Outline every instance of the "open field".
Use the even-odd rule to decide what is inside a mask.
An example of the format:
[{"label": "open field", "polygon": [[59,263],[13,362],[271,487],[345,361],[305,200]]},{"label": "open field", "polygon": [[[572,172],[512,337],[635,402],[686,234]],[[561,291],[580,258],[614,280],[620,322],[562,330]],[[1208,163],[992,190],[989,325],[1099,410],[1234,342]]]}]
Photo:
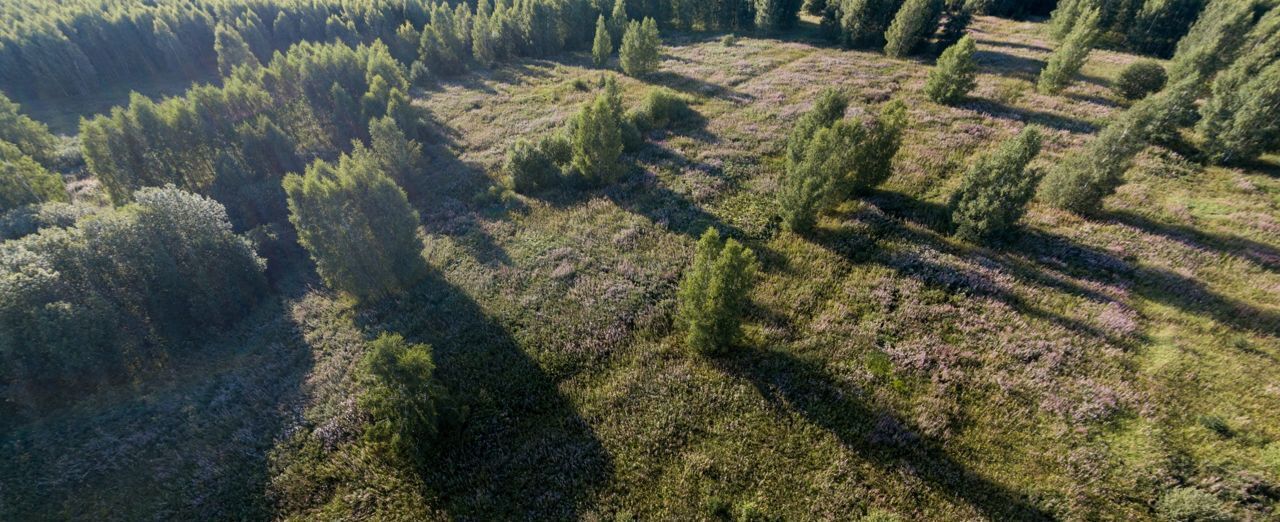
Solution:
[{"label": "open field", "polygon": [[[552,132],[599,91],[599,74],[585,54],[516,61],[416,92],[415,102],[431,111],[438,141],[429,144],[428,196],[417,199],[432,277],[404,296],[366,308],[339,299],[308,274],[226,336],[209,340],[214,354],[156,370],[164,377],[15,428],[0,451],[0,519],[309,518],[390,509],[407,519],[852,519],[884,511],[908,520],[1142,520],[1168,491],[1191,486],[1211,493],[1239,520],[1269,520],[1280,499],[1280,243],[1280,158],[1270,157],[1249,169],[1206,168],[1166,149],[1147,149],[1100,217],[1085,219],[1034,202],[1015,240],[985,248],[958,241],[941,230],[945,204],[971,157],[1034,123],[1047,131],[1039,169],[1073,153],[1126,105],[1107,87],[1130,55],[1096,50],[1078,81],[1059,96],[1038,95],[1034,78],[1052,47],[1036,23],[980,17],[974,25],[981,74],[973,99],[953,108],[934,104],[920,92],[930,63],[826,46],[815,39],[742,38],[728,47],[715,35],[666,35],[661,72],[644,81],[619,76],[628,107],[658,84],[686,94],[701,117],[688,125],[650,135],[624,182],[599,190],[528,197],[496,189],[503,154],[517,138]],[[822,89],[839,86],[852,94],[851,115],[869,114],[891,97],[907,100],[911,123],[890,182],[824,216],[810,238],[780,228],[776,196],[787,132]],[[390,331],[433,346],[438,376],[463,413],[449,430],[449,447],[415,475],[388,469],[358,449],[351,370],[366,339]],[[744,242],[762,259],[763,277],[752,293],[745,346],[718,360],[690,356],[672,322],[676,287],[700,234],[711,225]]]}]

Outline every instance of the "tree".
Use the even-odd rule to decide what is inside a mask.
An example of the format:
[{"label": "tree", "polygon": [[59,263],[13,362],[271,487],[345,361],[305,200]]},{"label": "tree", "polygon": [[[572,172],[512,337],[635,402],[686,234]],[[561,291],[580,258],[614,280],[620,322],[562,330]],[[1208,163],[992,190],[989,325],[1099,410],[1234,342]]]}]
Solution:
[{"label": "tree", "polygon": [[1050,36],[1055,40],[1062,41],[1075,29],[1085,14],[1091,10],[1101,11],[1101,5],[1097,5],[1097,0],[1061,0],[1052,13],[1049,23]]},{"label": "tree", "polygon": [[929,73],[924,90],[931,100],[941,104],[952,105],[962,101],[976,85],[976,64],[974,58],[976,51],[976,44],[972,37],[966,36],[955,45],[943,52],[935,66]]},{"label": "tree", "polygon": [[392,458],[418,462],[424,457],[438,433],[443,389],[435,380],[431,346],[423,344],[409,344],[401,335],[384,333],[369,344],[368,349],[360,364],[360,377],[363,392],[359,397],[357,406],[371,418],[363,437],[376,450]]},{"label": "tree", "polygon": [[968,1],[960,0],[950,0],[945,9],[946,19],[937,37],[932,45],[934,54],[939,54],[955,45],[967,34],[967,30],[972,21],[973,11]]},{"label": "tree", "polygon": [[370,153],[382,171],[392,178],[396,183],[410,195],[417,195],[420,186],[423,158],[422,145],[408,138],[391,115],[370,121]]},{"label": "tree", "polygon": [[623,38],[620,50],[620,60],[623,71],[628,75],[635,77],[647,75],[657,70],[659,62],[659,48],[661,44],[656,24],[652,18],[645,18],[643,22],[631,21]]},{"label": "tree", "polygon": [[612,38],[612,44],[620,44],[629,24],[629,18],[625,0],[615,0],[612,9],[608,23],[610,34]]},{"label": "tree", "polygon": [[1113,88],[1116,93],[1129,100],[1137,100],[1162,89],[1167,81],[1167,75],[1162,65],[1152,60],[1142,60],[1133,63],[1122,70],[1117,78]]},{"label": "tree", "polygon": [[886,32],[886,41],[885,51],[889,56],[898,57],[906,56],[918,49],[920,45],[936,28],[942,13],[942,0],[907,0],[905,4],[899,9],[893,21]]},{"label": "tree", "polygon": [[845,0],[842,4],[840,23],[843,41],[848,46],[858,48],[879,48],[885,43],[884,34],[896,13],[899,4],[897,0]]},{"label": "tree", "polygon": [[215,34],[215,43],[214,47],[216,52],[219,72],[223,77],[231,76],[234,69],[241,66],[248,66],[252,68],[260,67],[260,63],[240,34],[236,29],[221,23],[217,28]]},{"label": "tree", "polygon": [[619,160],[623,151],[622,114],[620,94],[614,80],[611,76],[606,82],[605,91],[597,96],[593,101],[583,106],[570,123],[569,132],[572,149],[572,157],[571,164],[574,170],[589,183],[596,184],[611,182],[619,176],[622,170],[622,166]]},{"label": "tree", "polygon": [[755,24],[758,29],[768,32],[776,32],[792,29],[798,20],[799,10],[802,2],[798,0],[754,0],[755,14]]},{"label": "tree", "polygon": [[597,20],[596,29],[592,50],[593,62],[597,67],[602,67],[607,63],[609,58],[612,53],[612,42],[603,15],[600,15]]},{"label": "tree", "polygon": [[1215,78],[1212,87],[1212,95],[1200,110],[1201,119],[1196,129],[1203,137],[1203,148],[1211,161],[1220,164],[1250,161],[1268,151],[1280,148],[1280,83],[1276,82],[1280,75],[1280,8],[1275,8],[1262,17],[1248,36],[1246,49],[1241,52],[1240,56]]},{"label": "tree", "polygon": [[18,150],[46,167],[51,166],[56,153],[57,139],[51,134],[46,125],[33,119],[22,113],[19,105],[0,93],[0,142],[6,142],[15,146]]},{"label": "tree", "polygon": [[404,192],[380,167],[376,159],[367,150],[357,149],[350,155],[343,155],[336,166],[320,160],[307,168],[304,175],[290,174],[283,179],[292,222],[298,233],[298,241],[310,254],[322,279],[332,288],[350,295],[361,301],[375,300],[400,291],[414,284],[424,275],[426,268],[421,256],[421,243],[416,234],[418,219]]},{"label": "tree", "polygon": [[788,169],[802,161],[806,150],[813,136],[820,130],[830,126],[843,117],[848,105],[848,96],[842,91],[832,88],[828,88],[821,92],[813,107],[799,119],[788,138],[787,149]]},{"label": "tree", "polygon": [[1025,212],[1027,203],[1034,195],[1038,178],[1025,172],[1026,167],[1039,152],[1041,144],[1041,133],[1034,127],[1027,127],[1016,137],[1003,143],[994,151],[979,158],[967,170],[959,188],[952,196],[948,205],[956,236],[967,241],[978,241],[1003,234],[1010,230]]},{"label": "tree", "polygon": [[62,178],[56,174],[51,173],[29,156],[22,153],[16,146],[0,140],[0,214],[20,206],[51,201],[68,201]]},{"label": "tree", "polygon": [[503,168],[508,178],[511,189],[523,194],[530,194],[555,187],[562,182],[564,175],[564,168],[572,159],[572,146],[568,139],[560,133],[545,136],[536,144],[520,138],[508,151]]},{"label": "tree", "polygon": [[686,333],[686,343],[689,348],[700,354],[720,354],[740,338],[740,321],[748,301],[748,296],[759,268],[753,252],[732,238],[722,242],[719,233],[713,228],[708,228],[698,242],[693,265],[681,280],[677,295],[678,305],[677,320]]},{"label": "tree", "polygon": [[1057,94],[1069,83],[1071,79],[1083,66],[1100,34],[1098,23],[1100,13],[1095,9],[1082,14],[1069,34],[1049,58],[1045,69],[1041,71],[1037,87],[1040,92],[1046,94]]}]

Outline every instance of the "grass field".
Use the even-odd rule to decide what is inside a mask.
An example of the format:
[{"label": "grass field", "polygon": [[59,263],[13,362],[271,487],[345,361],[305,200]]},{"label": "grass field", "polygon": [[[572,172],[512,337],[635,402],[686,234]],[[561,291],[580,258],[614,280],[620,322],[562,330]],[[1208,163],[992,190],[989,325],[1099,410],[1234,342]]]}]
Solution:
[{"label": "grass field", "polygon": [[[596,191],[527,197],[492,189],[505,149],[518,138],[554,131],[600,88],[588,55],[520,61],[417,93],[438,126],[419,206],[432,278],[400,298],[362,309],[339,299],[304,274],[283,297],[188,361],[176,361],[159,379],[16,428],[4,448],[0,519],[248,518],[394,514],[405,519],[851,519],[888,512],[907,520],[1154,519],[1160,498],[1182,487],[1207,492],[1238,520],[1268,520],[1280,511],[1280,157],[1246,169],[1207,168],[1164,148],[1145,151],[1101,216],[1085,219],[1034,203],[1014,241],[982,247],[953,240],[941,230],[945,202],[971,158],[1032,122],[1047,129],[1046,149],[1034,165],[1043,169],[1076,150],[1125,105],[1107,86],[1132,56],[1097,50],[1077,82],[1058,97],[1036,94],[1033,81],[1051,47],[1038,24],[979,17],[975,28],[982,74],[972,100],[953,108],[933,104],[920,92],[929,63],[825,46],[816,40],[743,37],[728,47],[715,35],[668,35],[661,72],[643,81],[619,77],[629,106],[657,84],[686,94],[701,118],[649,136],[624,182]],[[896,97],[908,101],[911,125],[889,183],[821,218],[817,232],[804,238],[780,229],[775,200],[786,132],[827,86],[847,89],[855,118]],[[350,443],[360,434],[350,370],[367,340],[386,330],[434,346],[438,375],[459,409],[436,458],[413,475],[388,468]],[[710,225],[744,241],[762,259],[763,277],[753,292],[745,346],[718,360],[689,355],[672,323],[675,289],[698,235]]]}]

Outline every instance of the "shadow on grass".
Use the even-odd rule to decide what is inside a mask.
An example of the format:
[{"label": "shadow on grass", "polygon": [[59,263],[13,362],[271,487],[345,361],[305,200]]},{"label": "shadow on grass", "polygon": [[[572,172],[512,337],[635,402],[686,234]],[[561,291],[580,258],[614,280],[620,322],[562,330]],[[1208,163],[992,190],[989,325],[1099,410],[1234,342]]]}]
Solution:
[{"label": "shadow on grass", "polygon": [[419,470],[421,478],[454,518],[488,520],[569,520],[581,517],[579,509],[612,472],[612,461],[588,424],[579,416],[571,402],[561,394],[555,381],[520,347],[514,338],[468,295],[435,273],[402,297],[381,304],[362,318],[367,327],[400,333],[412,341],[432,345],[439,380],[467,413],[458,431],[441,444],[441,451]]},{"label": "shadow on grass", "polygon": [[1125,211],[1110,211],[1098,217],[1142,230],[1147,233],[1157,235],[1195,249],[1209,249],[1224,254],[1238,256],[1249,260],[1272,272],[1280,272],[1280,249],[1268,244],[1243,238],[1221,235],[1202,231],[1187,225],[1156,221],[1136,213]]},{"label": "shadow on grass", "polygon": [[1032,109],[1026,109],[1009,105],[998,101],[979,98],[972,98],[962,106],[997,118],[1037,125],[1059,130],[1080,134],[1092,134],[1099,130],[1097,125],[1080,119]]},{"label": "shadow on grass", "polygon": [[938,442],[917,434],[892,412],[871,406],[861,399],[861,391],[847,389],[818,364],[782,351],[768,350],[750,350],[740,352],[719,363],[728,372],[752,383],[761,395],[779,410],[793,410],[814,424],[834,434],[844,446],[882,467],[918,478],[945,495],[971,506],[984,516],[993,520],[1052,520],[1050,514],[1034,506],[1021,494],[970,471],[944,451]]},{"label": "shadow on grass", "polygon": [[998,51],[980,49],[974,55],[974,59],[979,66],[1004,76],[1012,76],[1024,79],[1028,79],[1034,82],[1042,69],[1046,66],[1046,62],[1040,59],[1023,57]]},{"label": "shadow on grass", "polygon": [[1051,53],[1052,49],[1047,47],[1035,45],[987,39],[979,39],[975,42],[981,45],[1014,49],[1021,49],[1031,51],[1046,53]]},{"label": "shadow on grass", "polygon": [[651,83],[664,86],[689,94],[697,96],[704,96],[723,99],[740,104],[751,103],[755,98],[751,95],[738,92],[729,87],[712,83],[671,71],[660,71],[644,76],[645,80]]}]

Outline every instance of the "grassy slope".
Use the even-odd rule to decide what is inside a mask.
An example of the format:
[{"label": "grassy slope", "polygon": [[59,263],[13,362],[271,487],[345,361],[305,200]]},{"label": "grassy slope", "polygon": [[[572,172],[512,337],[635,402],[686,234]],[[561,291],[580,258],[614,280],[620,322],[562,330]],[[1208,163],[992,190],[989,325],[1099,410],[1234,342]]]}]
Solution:
[{"label": "grassy slope", "polygon": [[[0,497],[19,514],[149,513],[194,514],[242,495],[257,507],[265,490],[297,516],[394,511],[413,518],[703,518],[752,509],[777,517],[846,519],[876,508],[914,519],[1148,518],[1161,490],[1193,484],[1232,502],[1239,515],[1261,519],[1273,507],[1265,486],[1280,482],[1278,318],[1280,311],[1280,183],[1274,163],[1247,170],[1203,169],[1163,150],[1146,154],[1102,217],[1086,220],[1036,205],[1025,220],[1027,233],[1011,244],[986,249],[955,242],[935,231],[939,209],[971,156],[1033,121],[1051,130],[1043,167],[1079,145],[1120,107],[1103,86],[1131,56],[1096,52],[1080,81],[1056,98],[1037,95],[1031,82],[1049,47],[1034,25],[983,18],[977,23],[983,74],[974,100],[954,109],[933,105],[919,93],[928,65],[797,42],[744,38],[731,48],[709,38],[672,39],[660,74],[650,80],[693,95],[705,121],[652,139],[626,182],[600,191],[499,204],[473,200],[478,182],[517,137],[553,130],[593,94],[573,85],[579,77],[595,78],[587,57],[521,62],[422,93],[447,139],[434,149],[430,183],[446,195],[420,202],[427,240],[426,256],[440,274],[408,295],[370,310],[356,310],[318,290],[290,300],[232,344],[246,346],[220,372],[193,367],[139,399],[105,401],[21,430],[0,452],[29,463],[14,468]],[[812,239],[781,232],[772,218],[782,142],[794,118],[828,85],[850,89],[855,117],[894,95],[908,98],[913,123],[894,177],[885,187],[826,216]],[[347,444],[359,432],[348,371],[363,339],[386,329],[434,345],[441,379],[468,413],[438,458],[415,475],[390,470]],[[765,262],[743,349],[719,361],[690,357],[669,324],[675,287],[698,233],[711,224],[747,241]],[[158,428],[164,440],[121,446],[130,463],[78,471],[44,463],[55,454],[109,455],[141,426]],[[263,446],[299,418],[301,424],[266,463]],[[624,78],[625,95],[631,104],[650,86]],[[24,498],[40,482],[57,509]],[[221,400],[222,382],[234,382],[246,400]],[[138,491],[162,493],[136,503]]]}]

